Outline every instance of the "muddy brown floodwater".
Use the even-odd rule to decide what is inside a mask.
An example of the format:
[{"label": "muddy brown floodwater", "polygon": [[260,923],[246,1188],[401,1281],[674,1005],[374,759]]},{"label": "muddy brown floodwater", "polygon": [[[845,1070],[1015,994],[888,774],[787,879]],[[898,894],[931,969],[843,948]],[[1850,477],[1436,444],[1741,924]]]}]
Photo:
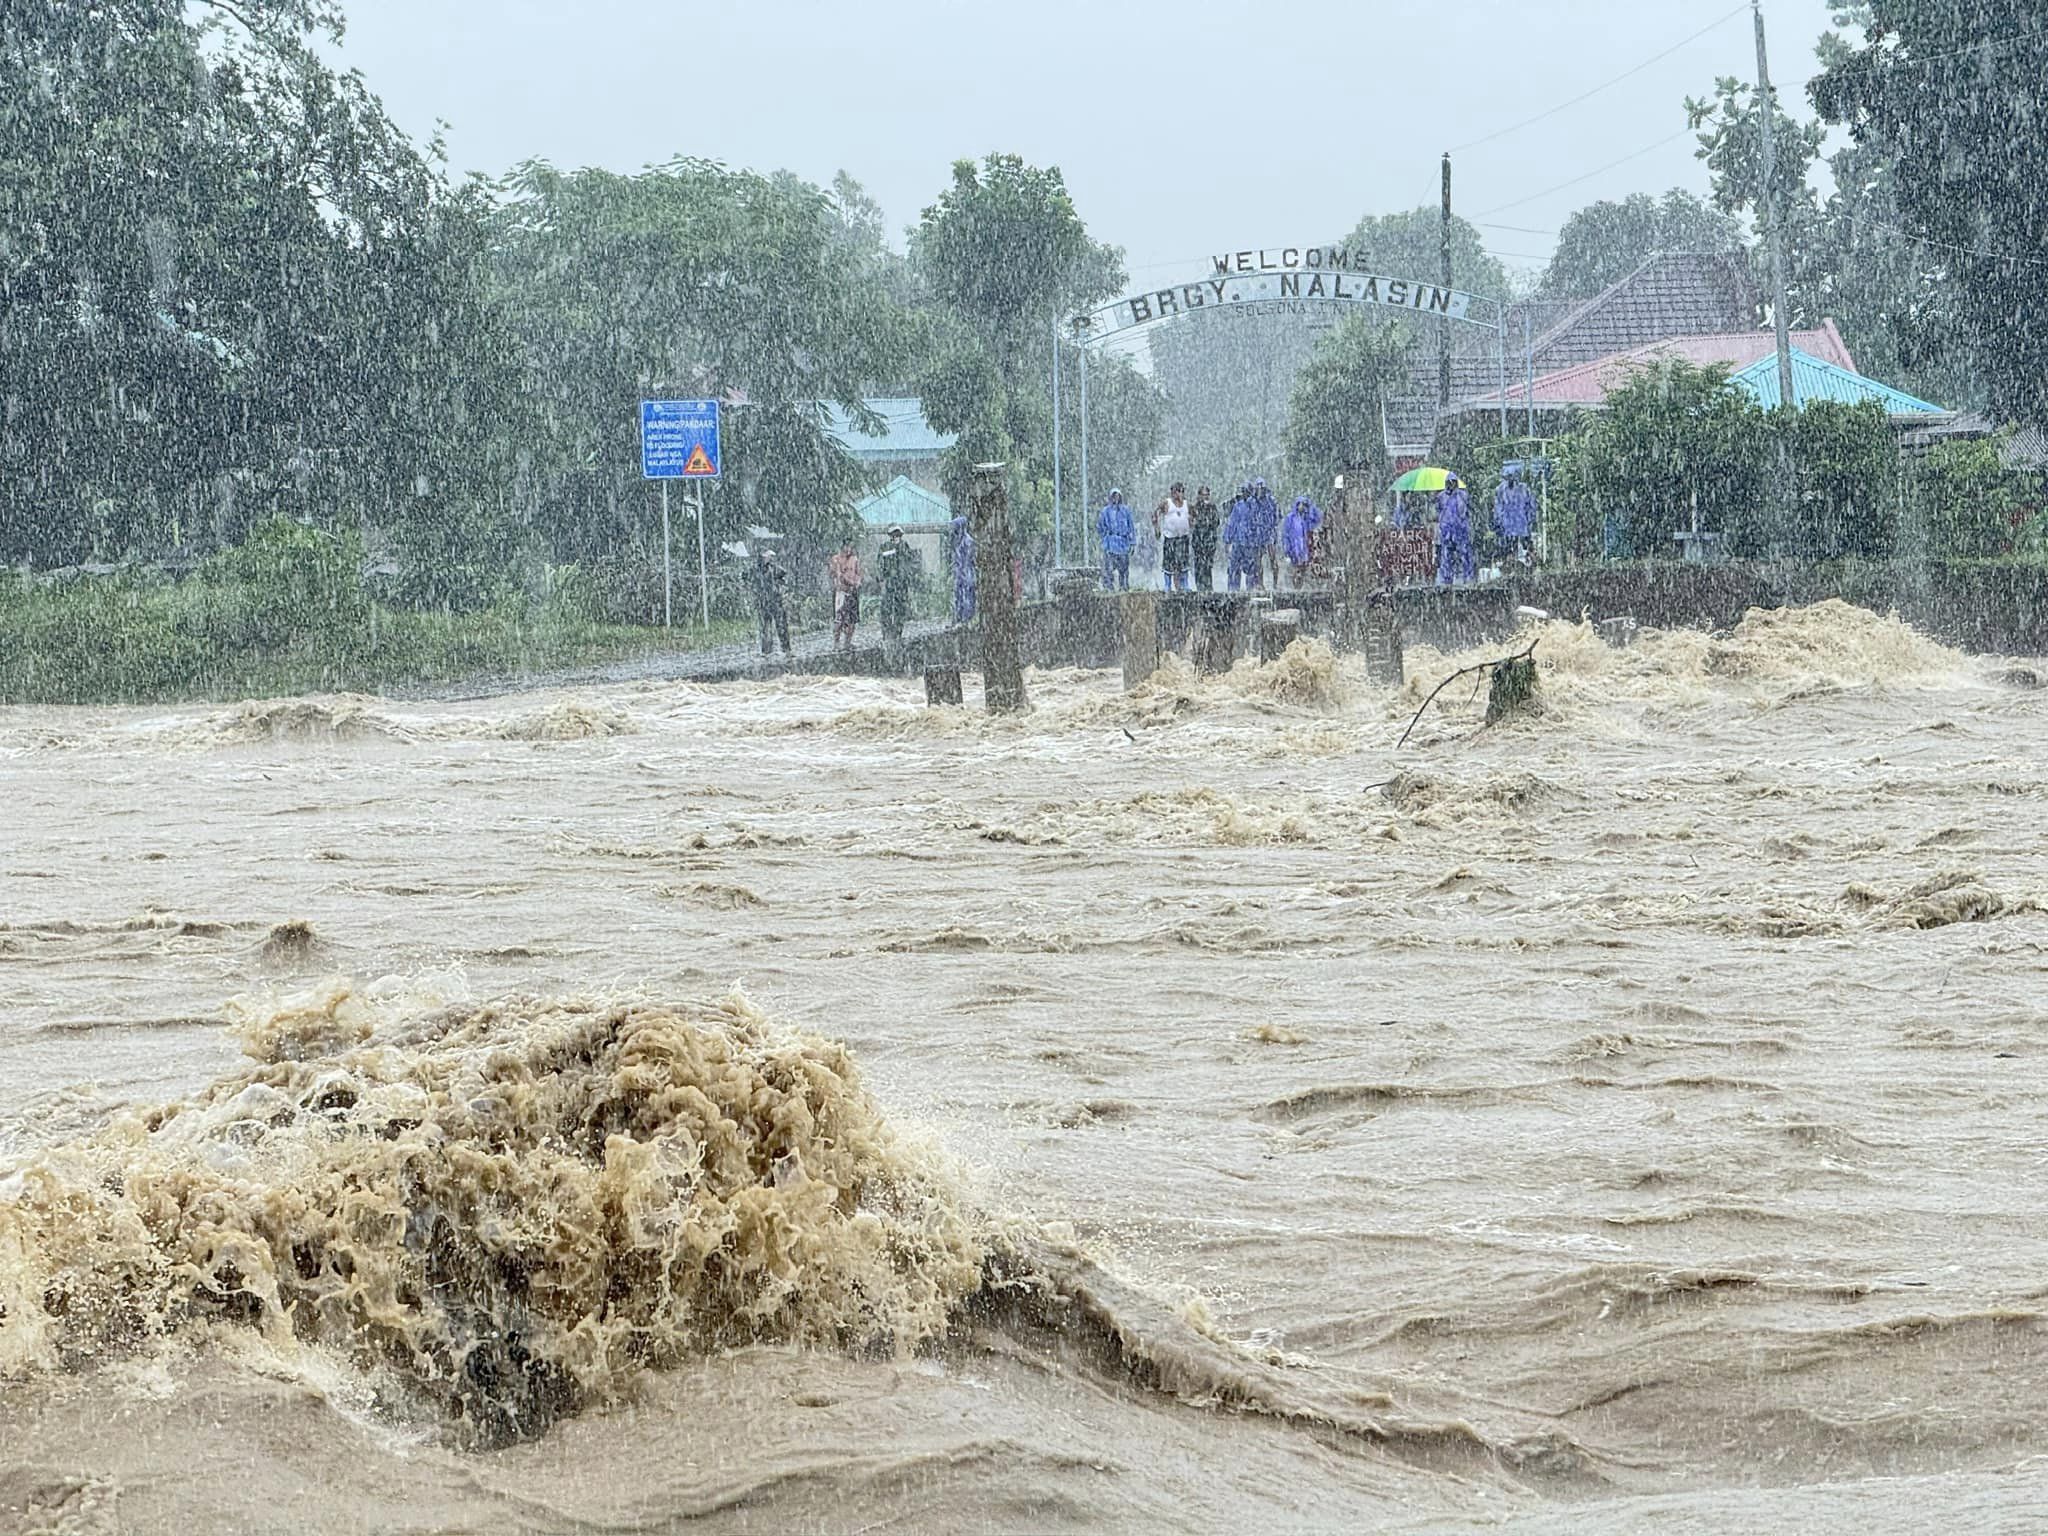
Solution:
[{"label": "muddy brown floodwater", "polygon": [[1611,650],[1577,626],[1542,627],[1542,713],[1487,731],[1462,683],[1395,749],[1414,702],[1460,659],[1413,654],[1408,691],[1377,690],[1314,644],[1218,680],[1170,668],[1134,695],[1105,673],[1038,674],[1027,719],[921,708],[909,683],[803,679],[712,688],[647,683],[432,706],[338,697],[221,707],[0,711],[0,1529],[69,1531],[1244,1530],[2031,1530],[2048,1504],[2048,1239],[2038,1214],[2048,1143],[2048,934],[2041,670],[1947,651],[1885,619],[1834,604]]}]

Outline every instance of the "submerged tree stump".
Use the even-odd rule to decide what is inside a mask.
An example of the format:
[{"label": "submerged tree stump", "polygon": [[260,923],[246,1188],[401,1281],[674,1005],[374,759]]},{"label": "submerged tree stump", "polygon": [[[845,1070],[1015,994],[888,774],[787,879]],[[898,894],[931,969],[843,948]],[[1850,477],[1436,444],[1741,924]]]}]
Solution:
[{"label": "submerged tree stump", "polygon": [[1490,726],[1530,708],[1535,702],[1537,690],[1537,669],[1532,655],[1510,658],[1492,671],[1485,721]]}]

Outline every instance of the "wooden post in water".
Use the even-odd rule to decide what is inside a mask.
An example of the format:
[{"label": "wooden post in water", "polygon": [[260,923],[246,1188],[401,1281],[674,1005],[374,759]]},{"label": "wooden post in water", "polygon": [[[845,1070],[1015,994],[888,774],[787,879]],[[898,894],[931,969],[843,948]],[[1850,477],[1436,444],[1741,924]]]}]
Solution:
[{"label": "wooden post in water", "polygon": [[1347,467],[1333,498],[1328,537],[1330,555],[1343,572],[1337,595],[1341,608],[1335,627],[1338,645],[1348,647],[1359,644],[1366,625],[1365,609],[1380,589],[1378,535],[1376,523],[1376,466],[1363,464]]},{"label": "wooden post in water", "polygon": [[1124,634],[1123,667],[1124,685],[1127,691],[1140,687],[1157,671],[1160,663],[1158,624],[1158,597],[1151,592],[1129,591],[1115,599],[1120,608]]},{"label": "wooden post in water", "polygon": [[1235,658],[1241,618],[1245,605],[1242,599],[1224,594],[1211,593],[1198,596],[1201,609],[1197,624],[1193,650],[1197,672],[1205,676],[1229,672]]},{"label": "wooden post in water", "polygon": [[1028,708],[1022,669],[1012,568],[1013,545],[1001,464],[977,465],[970,498],[969,525],[976,542],[976,571],[985,705],[989,713],[1014,713]]}]

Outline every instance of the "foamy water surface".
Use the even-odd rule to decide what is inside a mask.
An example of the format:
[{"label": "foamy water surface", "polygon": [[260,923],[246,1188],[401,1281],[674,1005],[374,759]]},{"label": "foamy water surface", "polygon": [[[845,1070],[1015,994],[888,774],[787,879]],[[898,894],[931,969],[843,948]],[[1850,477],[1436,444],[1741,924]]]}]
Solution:
[{"label": "foamy water surface", "polygon": [[1108,673],[1040,674],[1024,720],[921,707],[916,684],[805,678],[721,687],[642,684],[434,706],[352,697],[174,709],[0,710],[0,1529],[108,1530],[749,1529],[2027,1530],[2048,1499],[2036,1405],[2048,1380],[2038,1203],[2048,1059],[2048,882],[2038,856],[2048,698],[2032,669],[1950,653],[1890,621],[1835,604],[1610,651],[1583,627],[1544,625],[1541,713],[1488,731],[1462,682],[1395,748],[1420,698],[1463,659],[1414,652],[1399,695],[1314,646],[1219,680],[1170,669],[1129,696]]}]

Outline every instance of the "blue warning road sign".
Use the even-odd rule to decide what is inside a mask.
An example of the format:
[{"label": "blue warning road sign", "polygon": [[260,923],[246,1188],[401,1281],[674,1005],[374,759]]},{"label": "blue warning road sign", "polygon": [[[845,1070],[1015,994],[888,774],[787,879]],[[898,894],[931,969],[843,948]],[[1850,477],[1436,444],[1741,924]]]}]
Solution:
[{"label": "blue warning road sign", "polygon": [[643,476],[649,479],[693,478],[714,479],[720,475],[720,408],[717,400],[688,400],[680,401],[643,401],[641,421]]}]

